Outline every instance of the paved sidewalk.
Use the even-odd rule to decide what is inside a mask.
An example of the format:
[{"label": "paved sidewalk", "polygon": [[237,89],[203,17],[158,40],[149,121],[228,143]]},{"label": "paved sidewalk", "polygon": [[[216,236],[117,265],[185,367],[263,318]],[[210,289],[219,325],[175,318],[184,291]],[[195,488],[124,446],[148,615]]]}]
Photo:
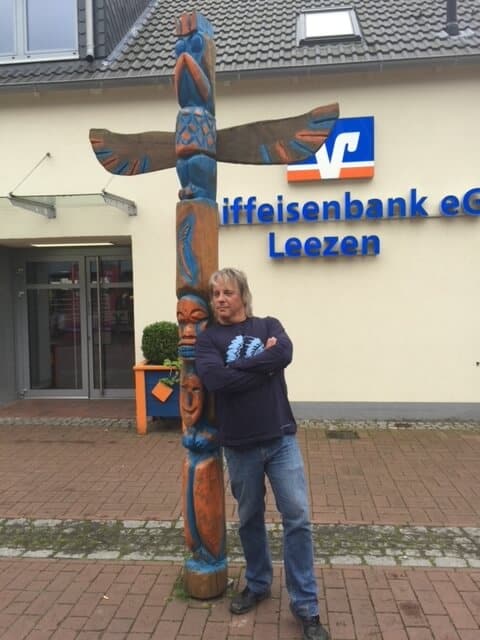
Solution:
[{"label": "paved sidewalk", "polygon": [[[298,640],[301,636],[299,627],[290,614],[281,569],[276,569],[271,598],[261,603],[256,610],[240,617],[229,614],[227,597],[205,602],[185,598],[180,585],[178,564],[113,563],[62,561],[0,560],[0,637],[5,640],[164,640]],[[322,617],[334,640],[477,640],[480,636],[480,571],[403,570],[398,568],[359,568],[317,569]],[[229,566],[234,588],[238,588],[241,577],[240,566]]]},{"label": "paved sidewalk", "polygon": [[[172,427],[153,432],[146,436],[137,436],[134,431],[119,427],[0,425],[0,517],[59,518],[65,519],[176,520],[181,516],[180,481],[184,454],[178,430]],[[357,429],[358,440],[329,439],[325,428],[300,428],[299,441],[304,454],[311,495],[312,521],[317,523],[452,526],[480,527],[480,425],[478,430]],[[267,497],[267,519],[272,522],[279,521],[270,491]],[[236,521],[234,501],[227,489],[227,520]]]},{"label": "paved sidewalk", "polygon": [[[267,493],[267,513],[275,566],[274,597],[246,616],[232,617],[228,610],[228,594],[244,584],[236,537],[236,510],[227,486],[227,515],[231,548],[229,573],[232,583],[225,597],[205,603],[187,598],[181,587],[182,552],[181,548],[180,475],[184,454],[176,428],[162,428],[142,437],[110,416],[95,417],[78,427],[65,415],[63,424],[0,424],[0,640],[61,640],[295,640],[302,637],[298,626],[289,613],[281,567],[281,529],[271,494]],[[480,640],[480,425],[386,425],[334,423],[300,428],[299,440],[304,453],[311,496],[322,614],[334,640]],[[341,439],[328,438],[330,430],[340,432]]]}]

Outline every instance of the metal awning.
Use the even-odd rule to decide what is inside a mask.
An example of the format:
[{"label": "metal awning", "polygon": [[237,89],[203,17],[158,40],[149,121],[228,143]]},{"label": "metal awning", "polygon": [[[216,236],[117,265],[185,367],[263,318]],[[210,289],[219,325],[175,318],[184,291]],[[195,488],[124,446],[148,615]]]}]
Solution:
[{"label": "metal awning", "polygon": [[8,196],[0,197],[0,207],[4,208],[12,206],[22,208],[44,216],[50,219],[56,218],[57,207],[80,207],[107,206],[116,208],[124,212],[129,216],[137,216],[137,207],[135,202],[125,198],[103,190],[99,193],[74,194],[34,195],[15,195],[11,192]]}]

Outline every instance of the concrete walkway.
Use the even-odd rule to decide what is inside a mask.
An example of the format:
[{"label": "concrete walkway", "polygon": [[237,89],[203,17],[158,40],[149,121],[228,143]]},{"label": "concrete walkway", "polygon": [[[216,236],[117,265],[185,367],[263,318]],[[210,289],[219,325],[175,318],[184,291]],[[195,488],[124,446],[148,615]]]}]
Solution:
[{"label": "concrete walkway", "polygon": [[[31,415],[18,416],[2,411],[0,429],[0,639],[117,640],[171,640],[294,640],[301,637],[300,629],[289,613],[281,566],[281,529],[271,494],[267,493],[267,514],[275,568],[273,597],[248,615],[236,617],[228,613],[228,596],[204,603],[187,598],[181,586],[182,560],[180,474],[184,454],[176,427],[158,428],[145,437],[138,437],[131,426],[112,416],[90,415],[90,422],[77,427],[69,415],[51,415],[52,425]],[[323,622],[328,626],[333,639],[446,640],[480,640],[480,424],[404,424],[326,423],[305,425],[298,431],[309,479]],[[235,504],[227,488],[230,592],[243,586],[241,552],[237,541]],[[329,437],[334,430],[340,438]]]}]

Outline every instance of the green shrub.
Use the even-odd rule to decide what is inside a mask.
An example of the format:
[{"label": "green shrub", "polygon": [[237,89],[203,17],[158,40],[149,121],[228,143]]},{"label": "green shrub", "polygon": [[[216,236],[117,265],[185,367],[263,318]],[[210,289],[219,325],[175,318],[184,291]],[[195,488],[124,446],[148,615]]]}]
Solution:
[{"label": "green shrub", "polygon": [[144,356],[148,363],[163,365],[165,360],[173,361],[177,361],[178,357],[178,328],[176,323],[167,321],[160,321],[146,326],[143,331],[141,348]]}]

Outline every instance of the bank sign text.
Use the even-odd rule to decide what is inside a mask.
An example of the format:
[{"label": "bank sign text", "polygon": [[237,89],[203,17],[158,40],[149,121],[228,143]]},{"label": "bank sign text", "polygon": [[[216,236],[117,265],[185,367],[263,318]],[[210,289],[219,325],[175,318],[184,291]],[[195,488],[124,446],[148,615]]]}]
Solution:
[{"label": "bank sign text", "polygon": [[[321,201],[286,201],[283,195],[277,195],[274,203],[258,202],[256,196],[224,198],[219,220],[222,226],[287,224],[292,225],[300,223],[326,223],[330,221],[348,221],[394,219],[423,219],[433,217],[455,218],[461,216],[480,217],[480,187],[473,187],[460,195],[448,194],[432,205],[428,196],[412,186],[407,195],[382,198],[375,197],[364,200],[354,197],[350,191],[346,191],[341,199],[333,199]],[[276,259],[281,258],[347,256],[374,256],[380,253],[380,238],[376,235],[365,235],[359,238],[349,235],[342,238],[337,236],[310,236],[305,240],[295,237],[291,237],[280,243],[275,232],[271,231],[268,235],[268,253],[270,258]]]}]

